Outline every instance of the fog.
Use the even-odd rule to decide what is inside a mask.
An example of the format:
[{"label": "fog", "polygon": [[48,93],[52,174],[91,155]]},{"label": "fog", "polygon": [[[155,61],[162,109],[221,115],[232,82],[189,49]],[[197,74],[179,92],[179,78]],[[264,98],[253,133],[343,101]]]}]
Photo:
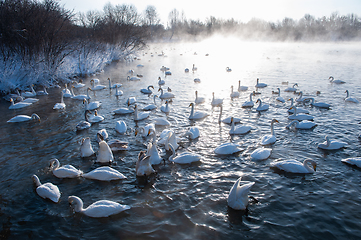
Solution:
[{"label": "fog", "polygon": [[74,13],[60,6],[58,2],[52,0],[44,2],[26,0],[14,1],[0,1],[1,18],[0,23],[0,49],[1,53],[0,68],[0,93],[5,94],[15,91],[27,89],[32,83],[41,90],[43,86],[50,87],[71,81],[75,77],[91,76],[101,72],[105,66],[113,61],[130,61],[138,56],[139,51],[147,49],[147,45],[156,42],[200,41],[215,36],[225,37],[230,36],[246,41],[311,42],[359,41],[361,37],[361,22],[357,15],[351,14],[342,17],[336,13],[318,19],[308,14],[298,20],[287,18],[279,22],[269,22],[255,18],[246,23],[236,21],[232,19],[218,19],[211,16],[203,21],[187,19],[185,13],[180,13],[176,8],[170,12],[167,27],[161,24],[155,6],[150,6],[140,14],[133,5],[113,5],[109,3],[105,5],[103,11],[92,11],[85,13]]}]

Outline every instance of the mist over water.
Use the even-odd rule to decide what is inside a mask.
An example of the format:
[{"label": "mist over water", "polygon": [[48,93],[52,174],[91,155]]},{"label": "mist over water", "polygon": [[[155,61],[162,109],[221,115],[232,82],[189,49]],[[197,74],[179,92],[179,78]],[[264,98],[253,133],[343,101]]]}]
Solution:
[{"label": "mist over water", "polygon": [[[102,238],[110,239],[135,238],[198,239],[202,238],[223,239],[245,238],[260,239],[312,239],[325,238],[329,239],[354,238],[360,236],[360,170],[342,163],[340,159],[361,156],[358,136],[361,132],[360,115],[361,109],[359,104],[345,103],[345,90],[349,90],[351,95],[361,100],[359,57],[361,53],[361,46],[357,43],[290,43],[244,42],[237,39],[219,36],[196,43],[150,44],[149,49],[139,54],[139,59],[129,62],[112,63],[98,77],[102,85],[108,85],[108,76],[114,82],[122,83],[123,96],[116,98],[114,90],[107,89],[91,93],[92,101],[97,100],[103,102],[98,112],[105,120],[78,134],[74,130],[76,124],[83,119],[83,106],[80,100],[65,99],[66,109],[58,111],[51,109],[60,99],[60,89],[48,89],[49,96],[39,96],[39,102],[21,110],[8,110],[9,103],[1,101],[0,108],[3,115],[0,121],[1,172],[2,180],[0,184],[2,233],[12,239],[29,238],[33,239]],[[152,94],[157,94],[157,83],[159,75],[166,83],[163,89],[170,87],[176,96],[171,105],[171,111],[167,116],[159,110],[164,101],[157,100],[158,110],[151,112],[150,118],[139,122],[137,126],[144,126],[157,117],[166,117],[172,123],[171,127],[180,138],[190,126],[199,126],[201,133],[200,139],[192,141],[182,139],[178,153],[189,151],[201,154],[203,158],[201,163],[186,165],[173,164],[167,160],[170,154],[161,147],[165,163],[154,167],[158,173],[145,185],[136,178],[135,165],[139,151],[146,149],[147,140],[133,136],[136,126],[132,115],[112,115],[111,111],[124,106],[127,97],[136,96],[139,108],[153,102],[153,96],[140,94],[140,89],[152,85],[156,86]],[[130,151],[114,153],[115,162],[112,167],[124,174],[128,179],[112,182],[101,182],[84,179],[57,179],[49,170],[49,160],[56,157],[62,165],[71,164],[86,173],[101,165],[94,163],[96,156],[84,159],[79,156],[79,141],[85,137],[91,137],[93,148],[97,151],[96,132],[103,128],[107,129],[110,139],[118,138],[129,142]],[[329,111],[306,106],[318,126],[312,130],[289,130],[284,127],[289,123],[287,112],[290,102],[278,103],[272,93],[279,87],[284,99],[299,97],[283,90],[298,82],[298,91],[302,91],[304,96],[314,97],[317,102],[325,102],[333,105]],[[67,200],[70,195],[79,196],[84,202],[85,207],[98,200],[106,199],[129,205],[132,209],[105,219],[94,219],[72,212]],[[251,189],[247,213],[235,211],[227,207],[227,199],[230,188],[241,175],[243,180],[256,182]],[[270,163],[278,160],[295,159],[301,161],[309,157],[317,162],[317,171],[312,175],[287,174],[270,169]],[[217,98],[223,98],[223,118],[230,116],[242,118],[242,124],[252,126],[251,132],[245,135],[229,137],[230,125],[218,123],[219,107],[211,108],[212,91]],[[280,123],[275,125],[276,143],[271,146],[272,152],[270,159],[258,162],[252,161],[249,156],[252,151],[260,146],[259,142],[262,136],[270,133],[270,122],[275,117]],[[51,182],[58,186],[62,194],[60,202],[56,204],[42,199],[37,195],[31,177],[36,173],[42,183]],[[254,109],[240,108],[255,88],[257,78],[268,85],[253,100],[260,99],[271,106],[269,110],[260,114]],[[189,121],[190,103],[194,101],[196,89],[199,95],[206,98],[206,103],[197,105],[196,110],[209,112],[208,117],[201,121]],[[239,143],[244,150],[240,153],[224,157],[216,156],[213,151],[216,147],[225,142]],[[338,139],[348,144],[345,149],[330,152],[318,150],[317,144],[324,141],[326,133],[332,139]],[[17,114],[31,115],[34,111],[42,118],[40,123],[33,122],[10,124],[5,122]],[[124,119],[131,131],[129,135],[121,136],[115,130],[115,122]],[[238,80],[250,89],[240,93],[240,98],[230,99],[231,86],[238,90]],[[126,81],[130,69],[144,76],[140,81]],[[328,79],[331,75],[347,82],[341,85],[331,84]],[[172,75],[164,77],[161,66],[169,67]],[[191,69],[194,63],[198,71],[185,73],[185,68]],[[75,91],[75,95],[86,93],[84,88]],[[165,127],[157,127],[157,136]],[[194,78],[199,78],[202,83],[195,83]],[[226,72],[226,67],[232,68],[231,72]],[[83,80],[90,87],[89,79]]]}]

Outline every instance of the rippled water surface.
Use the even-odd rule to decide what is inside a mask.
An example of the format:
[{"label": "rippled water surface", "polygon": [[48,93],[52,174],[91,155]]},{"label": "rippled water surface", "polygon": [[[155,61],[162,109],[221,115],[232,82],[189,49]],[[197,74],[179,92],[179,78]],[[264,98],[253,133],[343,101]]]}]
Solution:
[{"label": "rippled water surface", "polygon": [[[360,104],[345,103],[345,89],[349,90],[352,96],[361,100],[361,70],[360,65],[361,45],[357,43],[281,43],[243,42],[233,39],[215,38],[198,43],[154,44],[139,54],[139,59],[129,62],[112,63],[97,77],[102,85],[108,85],[107,77],[122,84],[124,95],[117,98],[114,90],[107,89],[91,93],[92,99],[103,102],[98,111],[106,120],[80,133],[75,132],[75,126],[83,117],[83,106],[80,100],[65,99],[66,110],[52,110],[53,105],[60,100],[60,89],[48,89],[49,96],[39,96],[40,101],[23,110],[8,110],[9,103],[1,100],[0,139],[1,154],[0,217],[3,227],[1,237],[12,239],[140,239],[144,238],[189,239],[228,239],[232,238],[275,239],[335,239],[356,238],[361,235],[361,199],[360,188],[361,170],[341,163],[342,158],[361,156],[359,136],[361,132]],[[158,109],[164,103],[157,99],[158,110],[152,111],[148,119],[138,122],[138,126],[144,126],[157,117],[167,117],[173,129],[181,140],[179,153],[186,151],[197,152],[203,156],[201,163],[186,165],[173,164],[167,160],[170,154],[160,147],[165,163],[154,167],[157,172],[146,184],[136,178],[135,167],[138,153],[146,148],[147,140],[134,135],[136,124],[132,115],[112,115],[111,111],[124,106],[127,98],[133,96],[137,98],[139,108],[153,102],[153,96],[140,94],[140,89],[152,85],[157,86],[157,80],[159,76],[167,82],[163,88],[170,87],[176,96],[171,106],[171,111],[167,116]],[[107,129],[110,139],[117,138],[129,142],[130,151],[114,153],[115,161],[111,166],[127,176],[126,180],[110,182],[101,182],[84,179],[57,179],[49,170],[49,160],[57,157],[62,165],[71,164],[87,173],[100,165],[95,162],[97,156],[81,159],[79,141],[85,137],[90,137],[95,151],[97,151],[96,132],[103,128]],[[299,97],[283,90],[296,82],[305,96],[311,96],[320,101],[332,104],[331,110],[320,110],[306,105],[318,126],[312,130],[289,130],[284,127],[289,123],[287,110],[291,102],[277,103],[273,92],[279,87],[285,99]],[[84,202],[85,207],[98,200],[106,199],[129,205],[131,209],[109,218],[93,219],[73,212],[66,199],[71,195],[79,196]],[[241,175],[243,181],[255,181],[250,193],[248,212],[235,211],[227,207],[227,199],[230,188]],[[318,164],[316,173],[308,175],[287,174],[271,169],[269,164],[280,159],[295,159],[301,161],[307,158],[314,159]],[[223,117],[233,116],[242,118],[242,123],[252,127],[251,133],[230,138],[229,132],[230,125],[218,123],[219,107],[211,108],[212,91],[217,98],[223,98]],[[270,123],[273,118],[280,120],[275,126],[277,141],[272,147],[272,154],[269,159],[258,162],[252,161],[249,156],[252,151],[260,146],[261,137],[270,132]],[[58,205],[42,199],[36,194],[31,177],[36,173],[42,182],[52,182],[58,186],[62,195]],[[241,109],[242,103],[249,99],[257,78],[268,84],[254,100],[258,98],[270,105],[269,110],[260,114],[254,109]],[[206,99],[206,103],[197,106],[197,110],[209,112],[209,116],[203,120],[194,122],[188,120],[190,109],[189,105],[195,98],[195,90]],[[214,148],[225,142],[239,143],[244,150],[239,154],[223,157],[214,154]],[[318,150],[317,144],[324,141],[326,133],[330,138],[342,140],[348,144],[345,149],[330,152]],[[31,122],[10,124],[5,121],[18,114],[29,114],[34,112],[42,118],[40,123]],[[201,133],[200,139],[191,141],[181,137],[190,126],[199,126]],[[247,92],[241,92],[240,97],[232,100],[230,96],[231,85],[238,89],[238,80],[249,88]],[[115,131],[115,122],[123,119],[131,132],[123,137]],[[130,69],[144,76],[139,82],[126,81]],[[331,84],[328,79],[330,75],[347,82],[342,85]],[[173,75],[165,77],[160,69],[163,65],[169,68]],[[194,72],[185,73],[185,68],[191,69],[193,64],[199,69]],[[75,90],[75,94],[85,94],[84,88]],[[202,83],[194,83],[193,78],[200,78]],[[165,127],[157,127],[158,135]],[[90,87],[89,79],[84,79],[85,84]],[[226,67],[232,68],[231,72],[226,72]]]}]

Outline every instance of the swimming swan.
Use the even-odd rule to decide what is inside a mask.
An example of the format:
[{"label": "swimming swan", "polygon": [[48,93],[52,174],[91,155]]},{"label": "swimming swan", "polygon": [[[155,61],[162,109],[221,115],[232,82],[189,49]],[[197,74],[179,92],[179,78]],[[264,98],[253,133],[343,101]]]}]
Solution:
[{"label": "swimming swan", "polygon": [[168,144],[170,149],[172,150],[172,154],[169,158],[169,161],[180,164],[188,164],[193,162],[197,162],[201,160],[202,156],[198,154],[189,152],[184,152],[176,156],[175,150],[173,146],[170,144]]},{"label": "swimming swan", "polygon": [[64,102],[63,97],[64,97],[64,93],[62,91],[61,94],[61,101],[60,103],[56,103],[53,108],[53,109],[57,110],[55,109],[65,109],[66,105]]},{"label": "swimming swan", "polygon": [[80,145],[81,143],[80,153],[81,151],[81,157],[89,157],[93,155],[94,153],[95,155],[95,153],[92,147],[90,138],[89,137],[83,138],[82,139]]},{"label": "swimming swan", "polygon": [[277,88],[278,92],[278,97],[276,97],[276,100],[280,102],[285,103],[285,102],[284,98],[280,96],[280,88]]},{"label": "swimming swan", "polygon": [[[218,121],[220,123],[222,122],[227,124],[231,124],[231,121],[232,117],[228,117],[222,120],[221,118],[222,118],[223,107],[224,106],[220,105],[220,113]],[[233,117],[233,121],[236,125],[236,123],[240,123],[241,119],[236,117]]]},{"label": "swimming swan", "polygon": [[231,92],[230,97],[233,98],[238,98],[240,95],[238,91],[235,92],[233,89],[233,84],[231,87]]},{"label": "swimming swan", "polygon": [[198,91],[195,91],[196,98],[195,101],[196,104],[200,104],[205,102],[205,98],[203,97],[198,97]]},{"label": "swimming swan", "polygon": [[259,82],[259,78],[257,78],[257,82],[255,86],[257,88],[262,88],[267,87],[267,84],[265,83],[261,83]]},{"label": "swimming swan", "polygon": [[[310,104],[315,107],[321,108],[325,108],[327,109],[331,107],[331,105],[326,103],[320,102],[315,102],[315,99],[313,98],[305,98],[304,101],[311,100],[311,103]],[[298,109],[297,110],[298,112]]]},{"label": "swimming swan", "polygon": [[141,89],[140,92],[146,94],[152,94],[152,91],[149,89],[152,88],[154,89],[153,85],[149,85],[146,89]]},{"label": "swimming swan", "polygon": [[88,116],[87,114],[91,112],[88,110],[86,110],[84,114],[85,118],[85,120],[79,122],[76,126],[76,130],[79,131],[90,128],[91,127],[91,123],[89,121]]},{"label": "swimming swan", "polygon": [[60,167],[60,163],[58,159],[55,158],[55,159],[50,160],[50,169],[52,169],[53,174],[58,178],[75,178],[81,176],[83,172],[82,171],[75,168],[74,166],[70,165],[64,165]]},{"label": "swimming swan", "polygon": [[274,123],[279,123],[279,121],[275,119],[274,118],[271,122],[271,132],[270,136],[268,133],[268,135],[264,135],[261,140],[261,145],[269,145],[275,143],[277,139],[276,138],[274,132]]},{"label": "swimming swan", "polygon": [[158,95],[154,95],[153,98],[153,100],[154,104],[150,104],[144,107],[143,110],[144,111],[149,111],[153,110],[157,108],[156,102],[155,100],[157,96],[158,98]]},{"label": "swimming swan", "polygon": [[90,82],[92,86],[91,90],[93,91],[97,91],[105,89],[107,87],[104,85],[96,85],[95,87],[95,82],[93,78]]},{"label": "swimming swan", "polygon": [[23,122],[33,120],[38,120],[40,123],[40,117],[35,113],[34,112],[31,116],[23,115],[18,115],[14,117],[7,121],[8,123]]},{"label": "swimming swan", "polygon": [[[302,163],[296,160],[289,160],[279,161],[271,163],[271,167],[273,167],[277,168],[286,172],[295,173],[313,173],[316,171],[317,163],[314,161],[310,159],[306,159]],[[308,165],[311,164],[312,166],[312,168]]]},{"label": "swimming swan", "polygon": [[109,78],[108,77],[109,85],[109,89],[119,88],[123,85],[119,83],[116,83],[112,85],[111,83],[111,79]]},{"label": "swimming swan", "polygon": [[[294,108],[292,108],[294,105],[294,100],[295,99],[291,98],[287,100],[290,101],[291,101],[291,106],[289,108],[288,113],[294,113]],[[297,107],[297,113],[302,113],[309,114],[309,111],[306,109],[302,109],[304,108]]]},{"label": "swimming swan", "polygon": [[162,112],[167,113],[169,113],[171,109],[170,110],[169,102],[170,101],[166,100],[165,105],[161,106],[161,108],[160,108]]},{"label": "swimming swan", "polygon": [[317,124],[313,122],[305,120],[300,122],[297,120],[292,120],[294,121],[290,122],[288,126],[285,127],[290,130],[291,126],[295,125],[295,128],[298,129],[311,129],[317,126]]},{"label": "swimming swan", "polygon": [[326,141],[322,143],[318,144],[318,148],[320,148],[326,150],[337,150],[343,148],[347,145],[347,143],[340,141],[334,140],[330,140],[328,136],[326,135],[325,137]]},{"label": "swimming swan", "polygon": [[159,154],[159,150],[157,144],[156,135],[154,132],[153,137],[153,141],[148,143],[147,150],[147,151],[146,155],[150,157],[150,161],[149,159],[151,165],[156,165],[161,163],[163,159]]},{"label": "swimming swan", "polygon": [[239,92],[242,91],[247,91],[248,89],[248,87],[246,86],[241,86],[241,80],[239,80],[238,90]]},{"label": "swimming swan", "polygon": [[258,108],[257,106],[256,111],[260,112],[263,111],[267,111],[269,108],[269,104],[263,104],[261,99],[257,99],[256,103],[259,103]]},{"label": "swimming swan", "polygon": [[51,183],[47,183],[41,184],[40,180],[39,179],[36,175],[33,175],[32,178],[36,186],[36,191],[39,196],[45,199],[49,199],[54,202],[57,203],[59,202],[60,196],[61,195],[58,187],[55,185]]},{"label": "swimming swan", "polygon": [[85,104],[85,110],[94,110],[100,107],[101,106],[101,102],[97,101],[92,102],[88,103],[88,102],[84,97],[83,102],[84,106]]},{"label": "swimming swan", "polygon": [[242,150],[238,144],[230,143],[223,143],[214,150],[215,154],[222,155],[229,155],[242,151]]},{"label": "swimming swan", "polygon": [[98,123],[104,120],[104,117],[99,115],[98,114],[97,110],[94,111],[94,116],[90,116],[88,119],[89,122],[92,123]]},{"label": "swimming swan", "polygon": [[97,158],[96,162],[104,163],[108,163],[114,161],[113,153],[112,152],[108,144],[107,144],[104,140],[99,142],[99,148],[97,156]]},{"label": "swimming swan", "polygon": [[74,211],[77,212],[82,213],[90,217],[97,218],[105,217],[109,217],[110,215],[114,215],[126,210],[130,209],[130,206],[126,205],[122,205],[118,203],[111,201],[107,200],[103,200],[97,201],[92,204],[86,208],[84,210],[83,206],[83,202],[79,197],[75,196],[70,196],[69,195],[68,200],[71,205],[75,204]]},{"label": "swimming swan", "polygon": [[138,110],[137,103],[134,108],[135,112],[134,110],[134,121],[140,121],[145,119],[149,117],[150,113],[151,112],[138,112]]},{"label": "swimming swan", "polygon": [[298,107],[297,109],[294,105],[292,108],[294,109],[294,113],[292,115],[288,116],[288,119],[293,120],[300,120],[298,121],[307,120],[313,120],[314,118],[313,116],[305,114],[298,114]]},{"label": "swimming swan", "polygon": [[229,134],[234,135],[241,134],[245,134],[251,131],[252,128],[249,126],[245,126],[243,125],[239,126],[235,126],[234,120],[232,116],[231,121],[231,130],[230,128]]},{"label": "swimming swan", "polygon": [[254,103],[252,99],[252,95],[255,95],[252,93],[250,93],[250,101],[247,101],[242,104],[242,108],[252,108],[254,105]]},{"label": "swimming swan", "polygon": [[252,152],[250,156],[252,160],[256,161],[260,160],[264,160],[268,158],[271,154],[272,150],[271,148],[260,148],[256,149]]},{"label": "swimming swan", "polygon": [[116,170],[108,166],[102,166],[104,167],[99,167],[89,172],[82,175],[84,178],[102,181],[108,181],[121,180],[126,179],[126,175],[125,177],[123,174]]},{"label": "swimming swan", "polygon": [[147,156],[145,151],[141,151],[138,156],[138,160],[136,164],[136,175],[140,177],[143,176],[148,176],[155,172],[155,171],[152,167],[151,163],[150,162],[150,156]]},{"label": "swimming swan", "polygon": [[235,210],[244,210],[247,208],[248,204],[248,195],[251,188],[255,183],[256,182],[251,182],[241,185],[240,186],[241,176],[234,184],[230,190],[227,201],[228,206]]},{"label": "swimming swan", "polygon": [[349,92],[347,89],[345,92],[347,95],[345,99],[346,103],[347,102],[359,103],[359,101],[355,98],[349,96]]},{"label": "swimming swan", "polygon": [[10,101],[11,105],[10,104],[9,109],[18,109],[30,106],[31,105],[33,104],[31,103],[23,102],[19,102],[15,104],[14,105],[14,101],[11,97]]},{"label": "swimming swan", "polygon": [[174,94],[170,92],[166,92],[164,93],[163,89],[160,87],[158,91],[158,92],[161,91],[161,94],[159,96],[160,99],[170,99],[175,97],[175,96]]},{"label": "swimming swan", "polygon": [[115,130],[119,133],[121,134],[125,134],[127,130],[127,126],[125,122],[120,120],[116,122]]},{"label": "swimming swan", "polygon": [[223,99],[215,98],[214,95],[214,91],[212,94],[212,100],[211,104],[213,107],[218,106],[222,104],[223,104]]},{"label": "swimming swan", "polygon": [[343,84],[347,82],[340,80],[334,80],[334,77],[332,76],[330,76],[329,79],[331,83],[339,84]]},{"label": "swimming swan", "polygon": [[191,111],[189,118],[191,120],[199,120],[204,118],[208,116],[208,114],[204,112],[198,111],[195,112],[194,109],[194,103],[190,103]]},{"label": "swimming swan", "polygon": [[200,136],[200,132],[198,127],[194,126],[192,126],[185,134],[186,137],[189,137],[189,139],[193,140],[199,137]]},{"label": "swimming swan", "polygon": [[284,90],[286,92],[293,92],[297,91],[297,88],[294,87],[299,85],[296,83],[291,87],[289,87]]},{"label": "swimming swan", "polygon": [[357,166],[357,167],[361,168],[361,157],[356,157],[354,158],[350,158],[342,159],[341,161],[348,164]]}]

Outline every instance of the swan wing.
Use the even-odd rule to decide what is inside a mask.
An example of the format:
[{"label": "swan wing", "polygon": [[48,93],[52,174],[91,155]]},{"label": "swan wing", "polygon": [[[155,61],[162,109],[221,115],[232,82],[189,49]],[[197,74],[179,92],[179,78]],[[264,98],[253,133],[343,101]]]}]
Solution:
[{"label": "swan wing", "polygon": [[100,167],[88,173],[84,174],[83,173],[83,177],[90,179],[93,179],[103,181],[108,181],[117,180],[126,179],[126,178],[123,174],[116,170],[112,168],[106,166],[104,167]]},{"label": "swan wing", "polygon": [[57,169],[53,170],[53,173],[56,177],[61,178],[74,178],[80,176],[82,173],[82,171],[75,168],[74,166],[70,165],[65,165]]},{"label": "swan wing", "polygon": [[361,168],[361,157],[355,157],[357,158],[352,158],[342,159],[341,161],[348,164],[357,166],[357,167]]},{"label": "swan wing", "polygon": [[240,184],[241,178],[239,178],[234,184],[231,189],[228,198],[227,203],[228,201],[228,206],[236,210],[245,210],[248,204],[248,194],[250,190],[250,189],[254,184],[254,182],[249,182],[251,183],[243,184],[241,187]]},{"label": "swan wing", "polygon": [[309,173],[302,163],[296,160],[284,160],[286,161],[281,161],[273,163],[270,165],[284,171],[292,173]]}]

